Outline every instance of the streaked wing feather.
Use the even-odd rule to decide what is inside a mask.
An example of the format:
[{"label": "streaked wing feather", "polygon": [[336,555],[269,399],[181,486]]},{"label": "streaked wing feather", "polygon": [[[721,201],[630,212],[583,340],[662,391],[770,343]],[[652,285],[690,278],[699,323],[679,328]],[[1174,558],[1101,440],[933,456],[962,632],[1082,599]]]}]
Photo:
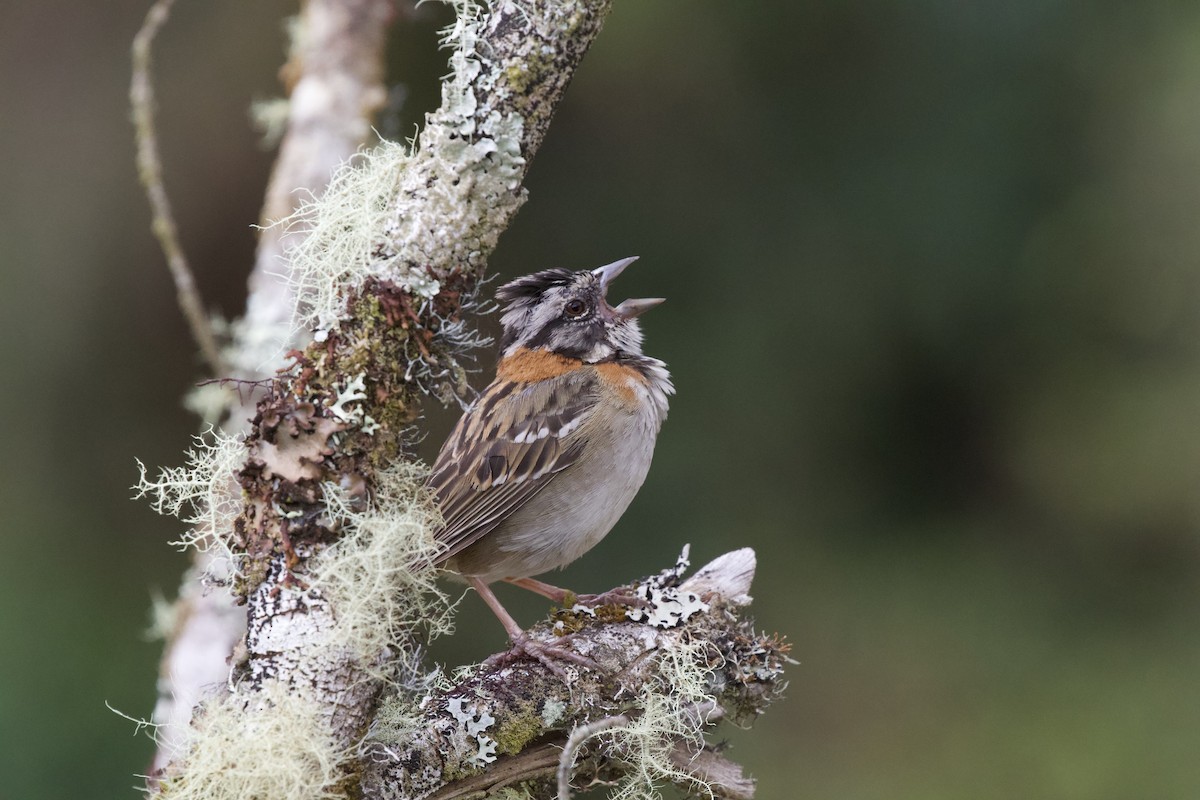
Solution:
[{"label": "streaked wing feather", "polygon": [[592,412],[598,397],[592,373],[581,371],[568,377],[564,384],[546,382],[520,387],[513,383],[494,382],[460,420],[438,456],[429,483],[437,496],[445,526],[434,535],[443,548],[439,560],[449,559],[496,528],[578,459],[586,443],[579,430],[583,419]]}]

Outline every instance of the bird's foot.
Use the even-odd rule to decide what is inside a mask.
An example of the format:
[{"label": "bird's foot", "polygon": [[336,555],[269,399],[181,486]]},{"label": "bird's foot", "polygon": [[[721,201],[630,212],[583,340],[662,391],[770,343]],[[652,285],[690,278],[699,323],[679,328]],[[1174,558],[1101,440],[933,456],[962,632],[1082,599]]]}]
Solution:
[{"label": "bird's foot", "polygon": [[568,590],[530,578],[504,578],[507,582],[536,593],[553,601],[561,607],[568,609],[577,603],[593,608],[605,605],[617,605],[629,607],[644,607],[649,604],[645,599],[638,596],[632,587],[621,587],[599,594],[590,594],[580,595]]},{"label": "bird's foot", "polygon": [[555,644],[551,644],[531,639],[525,632],[512,638],[512,647],[507,651],[489,657],[484,663],[489,667],[499,667],[523,657],[527,657],[535,659],[565,682],[569,677],[559,662],[567,662],[591,669],[597,669],[598,665],[592,659],[567,649],[561,645],[574,637],[574,633],[560,637]]},{"label": "bird's foot", "polygon": [[576,600],[581,604],[593,608],[605,605],[616,605],[628,607],[645,607],[650,604],[646,599],[639,596],[629,587],[620,587],[598,594],[577,595]]}]

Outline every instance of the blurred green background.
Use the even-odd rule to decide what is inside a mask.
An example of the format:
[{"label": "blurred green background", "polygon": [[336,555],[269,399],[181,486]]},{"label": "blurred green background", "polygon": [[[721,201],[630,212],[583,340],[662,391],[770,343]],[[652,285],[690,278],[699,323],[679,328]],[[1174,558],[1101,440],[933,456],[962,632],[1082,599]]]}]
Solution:
[{"label": "blurred green background", "polygon": [[[679,391],[647,485],[616,531],[561,581],[588,592],[667,566],[687,541],[697,562],[746,544],[760,553],[754,609],[761,627],[794,641],[789,695],[749,733],[732,733],[733,755],[760,779],[760,798],[1194,798],[1200,795],[1199,479],[1200,467],[1200,4],[1161,2],[766,2],[622,0],[576,79],[527,182],[532,195],[492,262],[504,278],[553,265],[585,267],[639,254],[618,294],[670,298],[646,318],[648,351],[670,363]],[[159,646],[142,639],[152,591],[173,595],[187,558],[166,546],[180,526],[129,500],[135,461],[174,466],[196,425],[179,400],[201,376],[136,184],[126,102],[129,45],[147,2],[48,4],[17,0],[0,12],[0,236],[4,457],[0,464],[4,551],[0,570],[0,797],[130,798],[152,746],[104,706],[150,714]],[[287,2],[183,1],[158,44],[161,140],[183,236],[208,302],[230,315],[239,311],[270,154],[246,124],[249,102],[277,95]],[[446,9],[425,5],[396,29],[390,79],[404,87],[379,129],[407,136],[434,101],[445,58],[434,41]],[[442,658],[475,659],[502,645],[501,629],[471,596]],[[454,415],[433,410],[425,456],[436,450]],[[528,622],[546,609],[537,598],[501,595]]]}]

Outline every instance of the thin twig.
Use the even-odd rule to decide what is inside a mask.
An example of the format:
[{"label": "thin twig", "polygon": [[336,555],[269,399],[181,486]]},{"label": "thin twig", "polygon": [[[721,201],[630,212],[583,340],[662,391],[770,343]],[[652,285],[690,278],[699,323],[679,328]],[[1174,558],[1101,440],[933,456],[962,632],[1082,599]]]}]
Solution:
[{"label": "thin twig", "polygon": [[616,727],[622,727],[629,724],[630,718],[624,714],[608,717],[583,725],[577,726],[571,733],[565,745],[559,760],[557,774],[558,800],[570,800],[570,788],[569,781],[576,754],[583,744],[590,738],[606,730]]},{"label": "thin twig", "polygon": [[553,742],[534,746],[516,755],[502,757],[485,771],[448,783],[428,797],[428,800],[462,800],[482,798],[516,782],[533,780],[554,775],[561,751],[558,745]]},{"label": "thin twig", "polygon": [[154,94],[151,78],[151,44],[167,18],[175,0],[157,0],[150,8],[142,26],[133,40],[132,50],[133,68],[130,93],[133,120],[136,133],[138,174],[152,208],[152,229],[163,251],[177,291],[177,300],[204,359],[214,374],[223,375],[227,370],[188,263],[184,255],[163,181],[154,120]]}]

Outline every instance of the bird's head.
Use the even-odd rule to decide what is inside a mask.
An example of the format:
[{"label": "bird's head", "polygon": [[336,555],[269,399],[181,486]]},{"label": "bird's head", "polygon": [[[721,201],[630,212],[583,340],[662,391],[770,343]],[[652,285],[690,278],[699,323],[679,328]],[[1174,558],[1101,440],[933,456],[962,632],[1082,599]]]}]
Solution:
[{"label": "bird's head", "polygon": [[662,298],[626,300],[614,307],[607,302],[606,295],[609,283],[638,258],[631,257],[591,270],[548,269],[507,283],[497,289],[496,298],[503,305],[501,353],[509,356],[519,348],[540,349],[593,364],[620,355],[641,355],[642,334],[636,318],[645,311],[663,302]]}]

